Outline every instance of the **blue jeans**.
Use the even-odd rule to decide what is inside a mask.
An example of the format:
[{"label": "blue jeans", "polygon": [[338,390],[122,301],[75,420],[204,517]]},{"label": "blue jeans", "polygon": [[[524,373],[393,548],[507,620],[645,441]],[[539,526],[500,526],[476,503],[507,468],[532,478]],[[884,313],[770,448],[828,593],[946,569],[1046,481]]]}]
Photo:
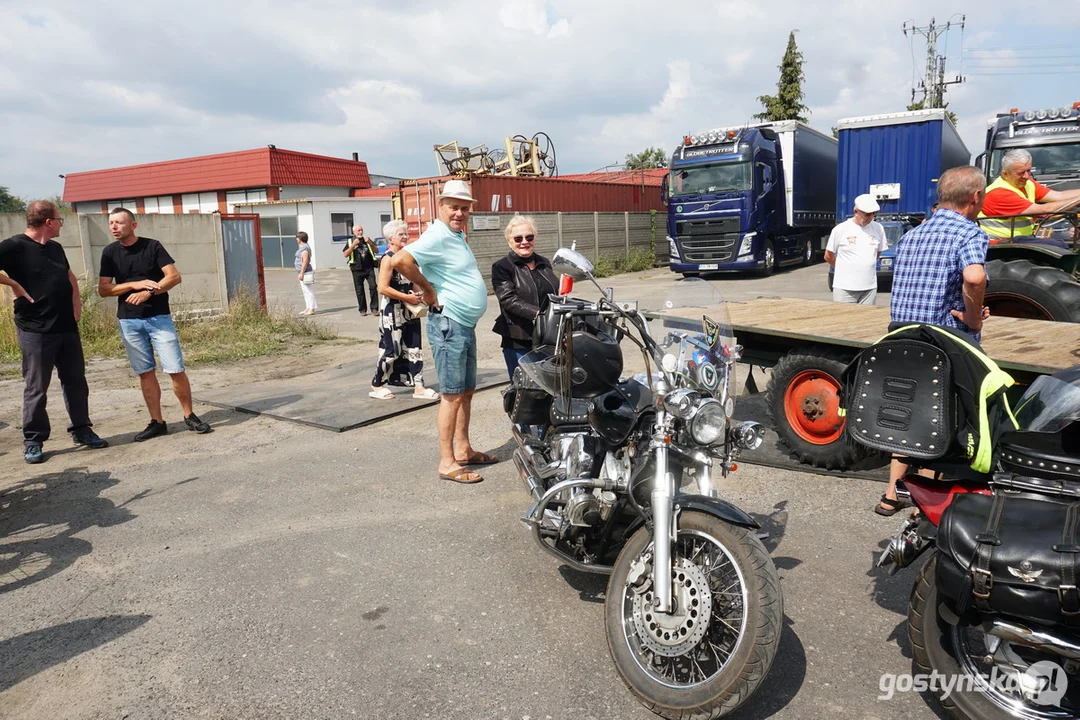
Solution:
[{"label": "blue jeans", "polygon": [[156,350],[161,362],[162,369],[168,374],[176,374],[184,372],[183,360],[176,330],[170,315],[159,315],[146,318],[123,318],[119,320],[122,339],[130,365],[135,373],[139,375],[155,370],[154,350]]},{"label": "blue jeans", "polygon": [[530,351],[529,349],[511,348],[504,348],[502,350],[510,379],[513,380],[514,371],[518,367],[521,358]]},{"label": "blue jeans", "polygon": [[431,312],[428,316],[427,330],[429,343],[435,361],[440,393],[454,395],[476,388],[477,348],[475,329],[452,319],[439,312]]}]

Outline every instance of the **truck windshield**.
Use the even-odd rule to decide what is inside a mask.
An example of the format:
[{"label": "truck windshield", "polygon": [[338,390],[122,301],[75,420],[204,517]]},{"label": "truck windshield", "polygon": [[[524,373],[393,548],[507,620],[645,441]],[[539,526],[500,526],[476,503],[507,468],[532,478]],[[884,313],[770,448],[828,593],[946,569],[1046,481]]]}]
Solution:
[{"label": "truck windshield", "polygon": [[713,164],[697,165],[680,168],[673,168],[671,172],[671,192],[673,196],[739,191],[752,189],[752,170],[749,162],[726,162]]},{"label": "truck windshield", "polygon": [[[1023,147],[1032,154],[1032,173],[1037,179],[1040,175],[1072,173],[1080,173],[1080,143]],[[1002,158],[1006,152],[1013,148],[1001,148],[994,150],[991,158],[990,175],[993,179],[1000,175]]]}]

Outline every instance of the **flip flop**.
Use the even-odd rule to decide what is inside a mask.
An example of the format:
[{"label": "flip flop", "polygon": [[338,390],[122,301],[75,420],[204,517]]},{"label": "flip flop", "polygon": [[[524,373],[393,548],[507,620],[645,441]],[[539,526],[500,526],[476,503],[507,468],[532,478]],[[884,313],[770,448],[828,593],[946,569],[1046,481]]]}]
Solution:
[{"label": "flip flop", "polygon": [[380,400],[390,400],[396,397],[388,390],[384,387],[380,388],[369,392],[369,397]]},{"label": "flip flop", "polygon": [[485,479],[479,474],[464,467],[462,467],[447,473],[440,473],[438,478],[464,484],[468,484],[479,483]]},{"label": "flip flop", "polygon": [[418,394],[414,392],[412,395],[413,399],[422,400],[436,400],[440,399],[439,393],[429,388],[425,388],[423,393]]},{"label": "flip flop", "polygon": [[[875,505],[874,512],[882,516],[890,517],[898,512],[906,506],[905,502],[899,499],[894,500],[887,497],[883,494],[878,505]],[[888,507],[882,507],[883,504]]]},{"label": "flip flop", "polygon": [[491,465],[498,463],[500,461],[495,456],[482,452],[478,452],[467,459],[463,461],[459,460],[459,464],[464,465],[476,466]]}]

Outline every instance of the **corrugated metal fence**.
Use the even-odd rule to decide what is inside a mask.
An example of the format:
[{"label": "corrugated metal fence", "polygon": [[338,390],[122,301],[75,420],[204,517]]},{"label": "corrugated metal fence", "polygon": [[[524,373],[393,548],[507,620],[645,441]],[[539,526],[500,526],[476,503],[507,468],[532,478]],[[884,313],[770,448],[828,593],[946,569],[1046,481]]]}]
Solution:
[{"label": "corrugated metal fence", "polygon": [[[632,252],[650,249],[655,241],[657,264],[668,264],[668,249],[664,227],[664,213],[632,212],[610,213],[538,212],[527,214],[535,221],[537,233],[535,251],[550,259],[558,248],[575,246],[577,250],[594,262],[601,257],[615,260],[628,258]],[[470,216],[468,232],[469,241],[485,279],[489,279],[492,264],[510,251],[505,236],[505,227],[514,213],[481,213]]]}]

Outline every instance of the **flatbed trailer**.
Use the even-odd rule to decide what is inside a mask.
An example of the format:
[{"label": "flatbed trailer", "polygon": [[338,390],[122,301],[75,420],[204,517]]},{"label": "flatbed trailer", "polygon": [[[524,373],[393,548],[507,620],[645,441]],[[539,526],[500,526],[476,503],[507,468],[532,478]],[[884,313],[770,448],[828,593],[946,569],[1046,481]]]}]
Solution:
[{"label": "flatbed trailer", "polygon": [[[886,333],[890,321],[889,308],[786,298],[760,298],[752,301],[726,303],[737,344],[743,345],[743,363],[772,370],[766,388],[766,401],[772,424],[786,450],[801,463],[832,470],[850,469],[864,459],[869,451],[851,442],[844,432],[844,419],[839,413],[840,374],[860,350],[876,342]],[[990,317],[982,332],[982,349],[1021,385],[1030,384],[1035,378],[1080,364],[1080,324],[1004,317]],[[758,392],[752,368],[746,385],[749,392]]]}]

